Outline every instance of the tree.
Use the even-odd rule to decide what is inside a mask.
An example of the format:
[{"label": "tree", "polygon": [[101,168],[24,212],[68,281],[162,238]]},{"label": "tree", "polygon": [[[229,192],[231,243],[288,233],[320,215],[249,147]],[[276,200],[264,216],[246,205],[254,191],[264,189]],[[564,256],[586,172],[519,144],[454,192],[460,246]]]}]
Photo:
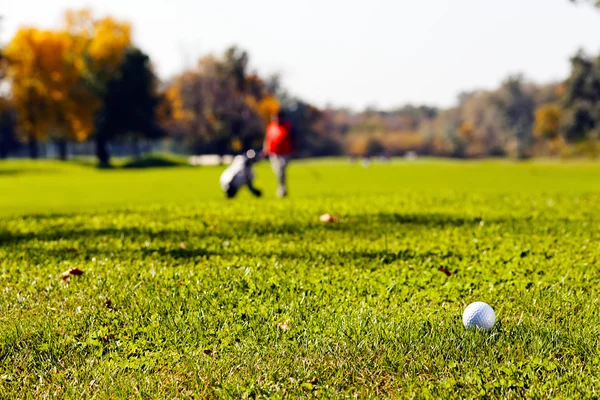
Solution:
[{"label": "tree", "polygon": [[6,48],[5,53],[8,63],[8,76],[10,80],[13,102],[17,111],[17,123],[23,137],[28,141],[31,158],[38,158],[37,141],[45,138],[49,129],[57,120],[55,112],[57,108],[55,104],[65,96],[59,89],[58,84],[62,77],[62,64],[61,60],[65,44],[59,36],[49,31],[42,31],[31,28],[25,28],[18,31]]},{"label": "tree", "polygon": [[563,86],[563,90],[561,102],[563,109],[562,129],[564,133],[566,140],[573,142],[589,138],[600,125],[597,120],[600,118],[600,56],[594,61],[581,52],[571,59],[571,73]]},{"label": "tree", "polygon": [[14,105],[17,111],[17,124],[22,136],[28,141],[32,158],[37,157],[37,142],[51,136],[59,141],[61,158],[66,158],[66,140],[84,140],[90,136],[93,130],[94,117],[101,105],[101,98],[107,82],[121,63],[125,49],[130,44],[130,28],[128,24],[119,22],[109,17],[98,20],[93,19],[89,11],[83,10],[66,12],[64,28],[59,30],[40,30],[33,28],[21,28],[8,45],[5,54],[8,64],[8,73]]},{"label": "tree", "polygon": [[127,50],[124,59],[116,73],[107,84],[103,98],[103,107],[97,116],[95,133],[97,154],[101,167],[109,165],[110,155],[107,146],[108,141],[129,135],[135,145],[136,154],[139,154],[138,138],[156,139],[164,135],[164,131],[158,125],[156,112],[160,101],[156,93],[156,86],[157,80],[151,67],[149,57],[138,49],[132,48]]},{"label": "tree", "polygon": [[516,142],[516,153],[519,158],[526,158],[531,156],[531,150],[533,145],[532,136],[532,131],[534,116],[534,109],[535,105],[532,97],[525,89],[522,75],[516,75],[508,78],[501,86],[496,95],[496,99],[497,105],[501,111],[503,116],[505,127],[508,133]]},{"label": "tree", "polygon": [[600,0],[569,0],[570,2],[575,3],[579,3],[583,2],[592,4],[596,6],[596,7],[600,7]]},{"label": "tree", "polygon": [[[4,55],[4,49],[0,47],[0,159],[6,158],[12,150],[14,150],[19,147],[15,132],[15,115],[14,110],[7,96],[2,95],[1,91],[6,77],[7,65],[7,61]],[[0,23],[2,19],[2,16],[0,16]]]},{"label": "tree", "polygon": [[535,112],[534,135],[540,138],[544,138],[552,140],[557,138],[560,134],[561,110],[557,104],[548,104],[539,107]]},{"label": "tree", "polygon": [[8,100],[4,97],[0,97],[0,159],[6,158],[13,151],[19,148],[20,145],[16,136],[15,129],[15,113]]},{"label": "tree", "polygon": [[[113,101],[113,95],[110,91],[109,85],[119,80],[123,83],[122,77],[118,74],[125,72],[120,69],[125,59],[127,51],[131,45],[131,27],[129,23],[109,17],[95,19],[89,9],[74,11],[68,11],[65,16],[65,22],[66,30],[72,38],[74,58],[82,73],[82,78],[85,94],[89,97],[91,113],[86,114],[86,122],[97,130],[95,137],[97,147],[96,151],[100,165],[104,166],[108,164],[110,156],[107,147],[107,140],[114,134],[108,134],[106,130],[108,126],[113,126],[117,117],[113,117],[114,111],[112,104],[106,104],[107,100]],[[96,115],[101,111],[105,112],[101,115]],[[112,92],[116,91],[113,87]],[[114,125],[118,129],[118,125]]]},{"label": "tree", "polygon": [[255,73],[248,73],[248,54],[234,47],[227,50],[222,57],[206,56],[199,61],[197,67],[178,76],[169,84],[165,92],[166,103],[161,109],[166,110],[165,126],[176,141],[185,143],[195,153],[203,153],[210,152],[222,155],[231,150],[238,151],[244,148],[258,147],[261,143],[265,127],[273,113],[279,109],[279,102],[262,79]]},{"label": "tree", "polygon": [[[473,156],[496,156],[505,154],[506,141],[508,141],[502,111],[499,107],[495,92],[485,91],[477,91],[469,93],[464,93],[459,96],[459,107],[461,120],[471,129],[466,131],[462,129],[462,138],[467,141],[466,148],[466,154]],[[464,129],[464,124],[460,126]]]},{"label": "tree", "polygon": [[323,111],[310,104],[299,99],[289,98],[282,104],[282,108],[285,113],[286,117],[290,122],[292,126],[292,133],[294,145],[296,152],[300,157],[317,156],[336,155],[341,154],[341,145],[334,132],[327,129]]}]

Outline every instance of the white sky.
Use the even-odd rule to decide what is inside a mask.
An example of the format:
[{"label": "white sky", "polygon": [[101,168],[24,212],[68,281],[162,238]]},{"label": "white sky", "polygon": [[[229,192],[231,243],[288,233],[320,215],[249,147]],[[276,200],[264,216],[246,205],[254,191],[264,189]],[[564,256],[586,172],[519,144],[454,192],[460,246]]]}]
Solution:
[{"label": "white sky", "polygon": [[564,79],[569,69],[568,58],[581,48],[596,55],[600,50],[600,13],[589,6],[574,6],[566,0],[294,0],[86,0],[0,0],[0,15],[4,15],[0,40],[7,43],[21,24],[56,28],[60,23],[63,9],[89,7],[99,16],[108,14],[133,22],[135,43],[150,54],[160,76],[166,78],[193,64],[199,55],[222,51],[232,43],[249,50],[253,67],[261,73],[282,72],[285,86],[293,93],[322,107],[327,103],[358,108],[368,105],[391,107],[410,102],[447,106],[454,102],[458,93],[468,89],[494,87],[509,74],[521,72],[535,82]]}]

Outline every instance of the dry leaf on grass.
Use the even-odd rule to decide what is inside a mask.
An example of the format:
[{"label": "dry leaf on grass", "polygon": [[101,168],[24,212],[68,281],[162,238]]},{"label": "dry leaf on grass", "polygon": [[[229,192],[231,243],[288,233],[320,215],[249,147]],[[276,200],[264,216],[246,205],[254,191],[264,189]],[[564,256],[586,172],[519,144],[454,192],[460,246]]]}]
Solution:
[{"label": "dry leaf on grass", "polygon": [[78,268],[76,267],[72,268],[69,269],[69,270],[62,273],[62,277],[63,281],[67,281],[71,276],[79,276],[83,274],[84,272]]},{"label": "dry leaf on grass", "polygon": [[438,270],[448,276],[451,276],[452,274],[452,272],[451,272],[447,269],[443,267],[440,267]]},{"label": "dry leaf on grass", "polygon": [[337,222],[339,221],[339,217],[329,214],[323,214],[325,215],[321,215],[320,220],[321,222],[326,223],[330,223]]},{"label": "dry leaf on grass", "polygon": [[179,245],[179,248],[183,250],[187,249],[186,248],[186,246],[185,242],[181,242]]},{"label": "dry leaf on grass", "polygon": [[284,321],[277,324],[277,326],[280,330],[285,331],[287,331],[289,328],[289,323],[288,321]]}]

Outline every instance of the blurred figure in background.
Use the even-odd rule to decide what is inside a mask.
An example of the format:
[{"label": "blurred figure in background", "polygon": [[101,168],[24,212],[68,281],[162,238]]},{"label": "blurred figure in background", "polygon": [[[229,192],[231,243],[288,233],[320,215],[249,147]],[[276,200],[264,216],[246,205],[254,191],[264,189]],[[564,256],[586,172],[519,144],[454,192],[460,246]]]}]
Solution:
[{"label": "blurred figure in background", "polygon": [[269,156],[272,169],[278,181],[277,194],[278,198],[287,196],[286,176],[286,169],[293,149],[292,138],[292,128],[291,123],[287,120],[283,111],[279,111],[278,113],[273,115],[271,122],[267,128],[266,133],[263,153]]},{"label": "blurred figure in background", "polygon": [[240,155],[236,156],[231,164],[222,174],[220,178],[220,183],[222,188],[225,193],[227,198],[233,198],[244,184],[245,184],[254,196],[259,197],[263,194],[261,191],[253,186],[254,175],[252,170],[252,166],[258,159],[254,150],[248,150],[245,155]]}]

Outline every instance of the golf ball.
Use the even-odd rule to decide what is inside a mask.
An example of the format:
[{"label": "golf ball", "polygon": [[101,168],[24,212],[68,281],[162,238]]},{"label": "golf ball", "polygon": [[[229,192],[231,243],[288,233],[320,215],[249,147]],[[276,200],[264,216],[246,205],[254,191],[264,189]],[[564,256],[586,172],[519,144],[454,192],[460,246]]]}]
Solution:
[{"label": "golf ball", "polygon": [[477,328],[485,330],[489,330],[493,328],[496,319],[494,311],[492,307],[484,302],[474,302],[467,306],[463,314],[463,325],[467,328]]}]

